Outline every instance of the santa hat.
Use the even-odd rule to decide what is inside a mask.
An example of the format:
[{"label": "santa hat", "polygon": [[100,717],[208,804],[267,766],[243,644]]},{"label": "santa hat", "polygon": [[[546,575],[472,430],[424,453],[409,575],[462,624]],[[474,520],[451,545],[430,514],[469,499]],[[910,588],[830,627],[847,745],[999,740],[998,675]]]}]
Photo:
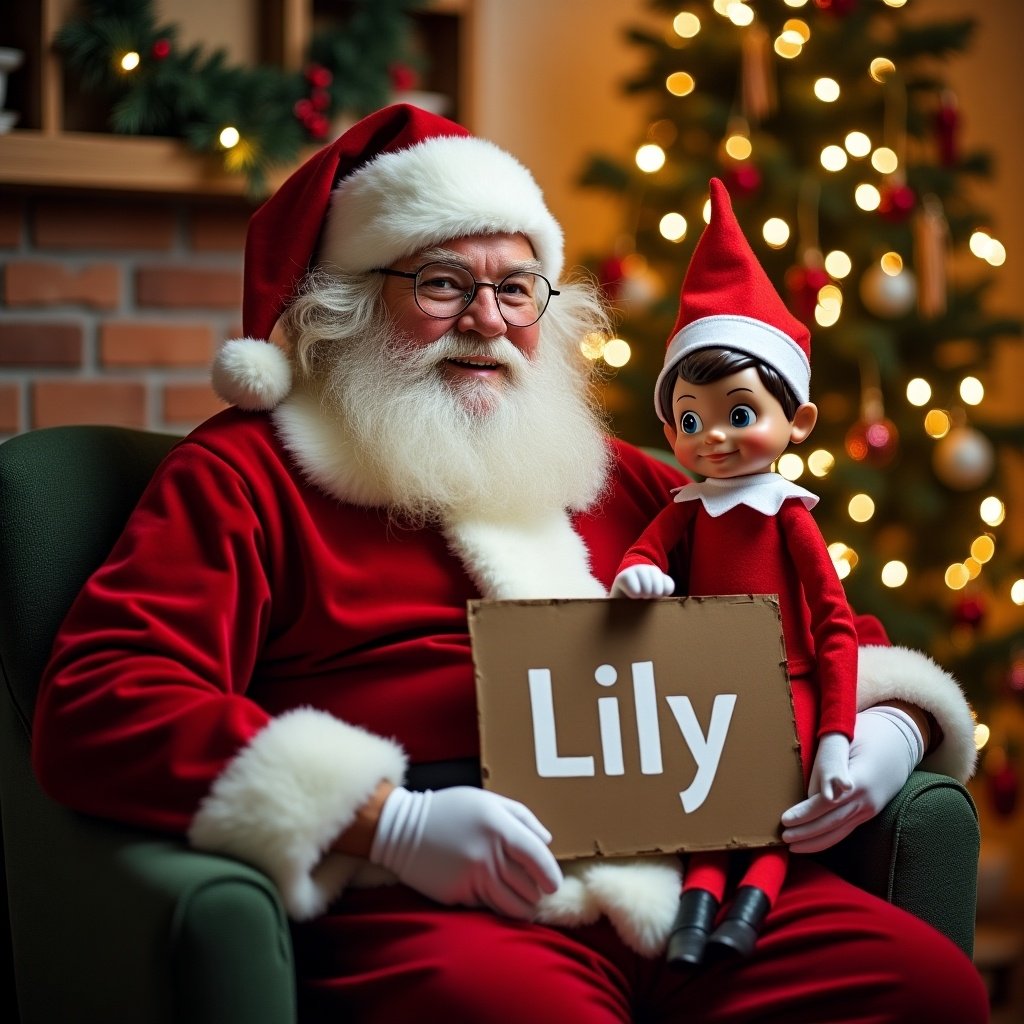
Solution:
[{"label": "santa hat", "polygon": [[473,136],[459,124],[411,105],[400,104],[379,110],[360,121],[298,168],[252,216],[246,241],[243,286],[243,338],[227,342],[218,354],[213,373],[214,388],[225,401],[250,410],[274,408],[291,388],[291,367],[285,352],[266,340],[308,270],[317,265],[329,272],[361,272],[384,267],[431,245],[475,234],[520,233],[529,238],[544,275],[557,283],[563,267],[563,235],[530,171],[497,145]]},{"label": "santa hat", "polygon": [[725,348],[743,352],[773,367],[788,384],[801,404],[809,401],[810,365],[810,335],[807,328],[789,312],[752,250],[736,220],[726,187],[718,178],[710,180],[711,218],[695,249],[682,286],[678,318],[669,341],[663,367],[655,386],[655,409],[662,422],[671,423],[670,410],[663,409],[660,397],[664,383],[683,357],[704,348]]}]

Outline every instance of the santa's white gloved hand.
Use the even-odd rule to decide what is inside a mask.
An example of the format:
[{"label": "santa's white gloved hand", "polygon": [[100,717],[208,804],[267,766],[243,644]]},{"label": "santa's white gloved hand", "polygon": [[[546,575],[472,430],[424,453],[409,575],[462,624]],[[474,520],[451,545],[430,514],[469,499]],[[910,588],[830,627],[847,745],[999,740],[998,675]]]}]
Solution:
[{"label": "santa's white gloved hand", "polygon": [[625,596],[633,598],[643,598],[671,596],[675,589],[674,580],[652,564],[638,564],[623,570],[614,578],[610,593],[610,597]]},{"label": "santa's white gloved hand", "polygon": [[847,836],[859,825],[877,815],[900,790],[924,755],[923,739],[917,725],[909,715],[899,709],[880,706],[866,709],[857,714],[853,741],[850,747],[849,766],[852,788],[835,802],[829,801],[819,792],[784,812],[781,819],[783,827],[782,838],[793,852],[812,853],[827,849]]},{"label": "santa's white gloved hand", "polygon": [[487,907],[513,918],[530,919],[542,894],[555,892],[562,880],[561,869],[547,845],[552,836],[525,805],[488,791],[471,787],[457,787],[436,791],[414,792],[399,786],[389,794],[382,808],[370,854],[370,860],[391,870],[405,884],[440,903]]},{"label": "santa's white gloved hand", "polygon": [[828,801],[835,802],[844,794],[850,791],[853,787],[849,768],[850,742],[842,733],[830,732],[820,736],[809,780],[808,795],[812,796],[819,793]]}]

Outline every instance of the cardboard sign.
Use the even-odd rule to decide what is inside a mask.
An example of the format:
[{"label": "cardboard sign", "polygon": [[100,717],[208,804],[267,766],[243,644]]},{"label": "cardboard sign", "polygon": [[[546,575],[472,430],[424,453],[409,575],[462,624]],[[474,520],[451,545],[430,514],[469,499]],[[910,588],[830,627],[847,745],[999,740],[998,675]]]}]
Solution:
[{"label": "cardboard sign", "polygon": [[554,835],[552,850],[560,859],[780,844],[779,814],[805,796],[777,603],[771,595],[647,600],[472,601],[468,610],[476,673],[484,787],[526,803]]}]

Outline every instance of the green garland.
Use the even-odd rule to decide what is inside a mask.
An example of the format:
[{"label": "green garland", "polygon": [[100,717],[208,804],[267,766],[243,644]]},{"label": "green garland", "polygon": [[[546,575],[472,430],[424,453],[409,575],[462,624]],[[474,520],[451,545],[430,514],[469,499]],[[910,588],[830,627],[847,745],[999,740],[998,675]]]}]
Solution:
[{"label": "green garland", "polygon": [[[343,112],[360,116],[384,105],[395,88],[408,88],[416,78],[412,53],[410,12],[422,6],[425,0],[351,0],[347,22],[312,39],[304,71],[291,73],[269,66],[241,67],[229,65],[224,50],[206,53],[201,46],[179,47],[177,27],[157,22],[151,0],[84,0],[78,11],[58,32],[55,43],[84,90],[101,92],[112,99],[109,122],[113,132],[178,137],[200,152],[221,156],[228,171],[246,175],[248,191],[255,197],[265,193],[268,169],[295,162],[305,144],[327,140],[332,116]],[[227,148],[221,136],[225,128],[236,130],[238,141]]]}]

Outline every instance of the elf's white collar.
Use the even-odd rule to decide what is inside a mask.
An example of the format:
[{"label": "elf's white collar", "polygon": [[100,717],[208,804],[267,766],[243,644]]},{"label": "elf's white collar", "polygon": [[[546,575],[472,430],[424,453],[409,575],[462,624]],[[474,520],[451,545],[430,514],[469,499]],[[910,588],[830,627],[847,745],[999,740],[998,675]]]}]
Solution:
[{"label": "elf's white collar", "polygon": [[700,500],[710,516],[717,517],[740,505],[746,505],[766,515],[776,515],[787,498],[799,498],[809,510],[819,502],[817,496],[774,472],[765,472],[740,477],[720,479],[709,478],[700,483],[691,483],[675,490],[674,502]]}]

